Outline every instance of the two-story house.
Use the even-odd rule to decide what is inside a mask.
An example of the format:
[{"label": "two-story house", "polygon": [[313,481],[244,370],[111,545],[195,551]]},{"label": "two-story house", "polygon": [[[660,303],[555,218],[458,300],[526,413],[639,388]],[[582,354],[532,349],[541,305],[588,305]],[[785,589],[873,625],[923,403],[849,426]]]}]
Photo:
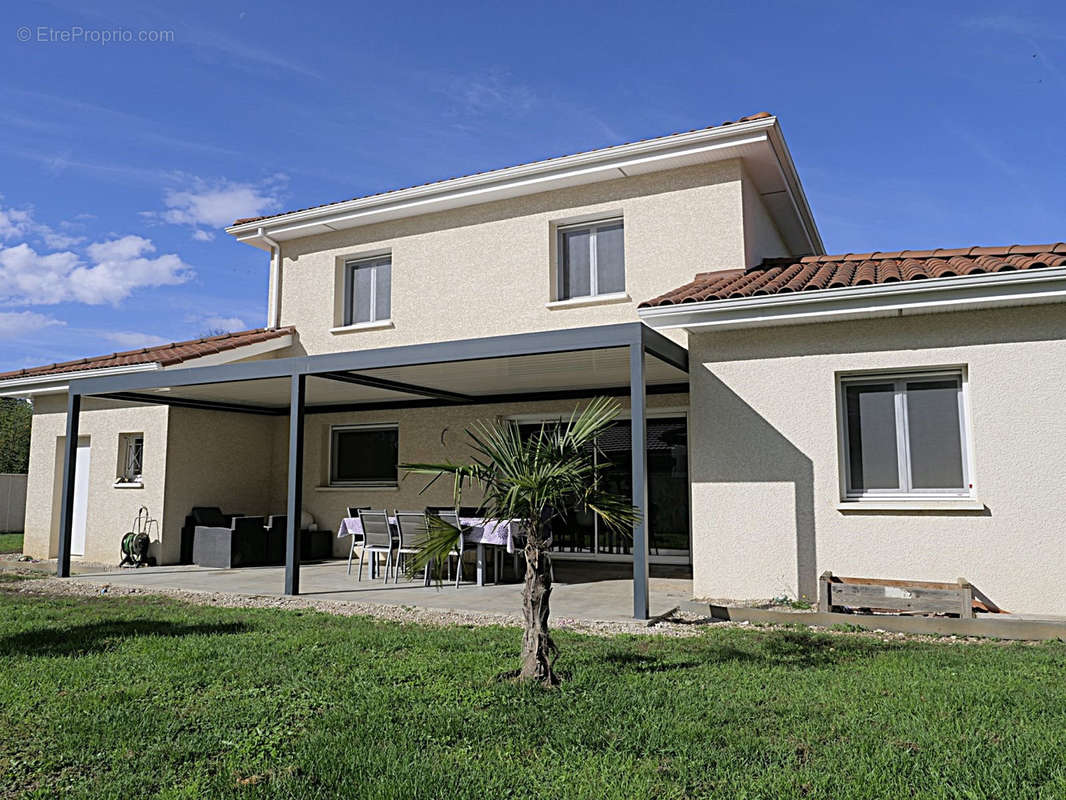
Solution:
[{"label": "two-story house", "polygon": [[35,557],[59,557],[61,575],[73,559],[110,562],[137,509],[144,504],[162,524],[153,551],[162,564],[189,558],[181,527],[193,505],[289,516],[287,591],[299,591],[299,564],[291,548],[304,514],[334,531],[349,507],[414,508],[450,503],[452,487],[403,476],[398,464],[463,457],[465,428],[476,419],[497,418],[532,425],[565,416],[589,396],[618,395],[626,411],[600,449],[644,515],[631,538],[612,536],[577,513],[555,539],[556,557],[634,562],[634,614],[646,615],[648,562],[692,564],[694,596],[728,598],[814,595],[819,572],[925,579],[966,577],[1002,606],[1019,611],[1066,613],[1058,578],[1066,564],[1066,538],[1057,513],[1066,496],[1056,479],[1066,468],[1066,410],[1061,392],[1066,354],[1066,244],[827,256],[776,118],[764,112],[719,126],[238,222],[226,230],[239,242],[262,249],[270,262],[265,328],[0,375],[0,393],[31,397],[35,406],[24,549]]}]

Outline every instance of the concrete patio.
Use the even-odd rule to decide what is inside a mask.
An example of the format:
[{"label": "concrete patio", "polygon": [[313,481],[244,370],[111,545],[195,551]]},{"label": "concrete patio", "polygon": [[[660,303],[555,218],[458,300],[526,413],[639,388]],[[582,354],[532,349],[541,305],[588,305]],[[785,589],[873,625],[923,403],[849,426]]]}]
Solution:
[{"label": "concrete patio", "polygon": [[[420,580],[385,584],[379,579],[371,581],[364,570],[363,581],[356,581],[356,564],[349,577],[344,559],[302,564],[301,571],[301,596],[344,602],[418,606],[424,608],[518,614],[521,610],[522,584],[505,571],[506,582],[479,587],[469,581],[457,588],[452,584],[424,587]],[[585,563],[559,560],[554,563],[555,582],[552,597],[553,616],[592,620],[632,620],[633,592],[632,567],[624,563]],[[138,569],[76,570],[71,579],[97,583],[104,581],[116,585],[255,595],[283,595],[284,567],[215,569],[192,566],[164,566]],[[692,599],[692,583],[686,567],[653,567],[650,582],[650,616],[657,617]]]}]

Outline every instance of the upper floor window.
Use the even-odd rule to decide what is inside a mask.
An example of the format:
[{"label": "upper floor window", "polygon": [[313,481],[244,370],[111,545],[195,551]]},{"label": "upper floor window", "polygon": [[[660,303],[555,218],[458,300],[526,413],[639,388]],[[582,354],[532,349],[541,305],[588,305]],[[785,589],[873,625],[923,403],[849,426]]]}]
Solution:
[{"label": "upper floor window", "polygon": [[625,270],[622,220],[616,219],[600,222],[566,227],[559,229],[557,293],[557,300],[623,293],[625,289]]},{"label": "upper floor window", "polygon": [[382,256],[373,258],[349,261],[345,263],[346,285],[344,324],[349,325],[378,322],[388,320],[391,313],[391,256]]},{"label": "upper floor window", "polygon": [[967,455],[968,439],[963,397],[963,380],[960,372],[844,378],[841,387],[847,494],[850,498],[881,497],[888,499],[915,496],[927,498],[931,495],[961,497],[970,496]]}]

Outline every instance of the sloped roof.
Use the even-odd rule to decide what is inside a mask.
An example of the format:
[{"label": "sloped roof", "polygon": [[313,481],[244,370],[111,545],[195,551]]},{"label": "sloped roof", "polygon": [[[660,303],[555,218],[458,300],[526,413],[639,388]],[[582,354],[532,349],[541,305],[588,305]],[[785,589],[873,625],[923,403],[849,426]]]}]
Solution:
[{"label": "sloped roof", "polygon": [[718,125],[713,125],[684,132],[679,132],[660,137],[638,140],[598,149],[533,161],[504,168],[480,171],[450,178],[427,182],[422,184],[355,197],[267,215],[242,218],[235,220],[233,225],[240,225],[330,206],[384,195],[406,190],[446,183],[449,181],[476,176],[511,168],[517,166],[522,167],[577,155],[583,155],[587,153],[608,151],[615,148],[658,139],[665,139],[699,131],[772,117],[770,112],[763,111],[734,120],[727,120]]},{"label": "sloped roof", "polygon": [[154,363],[164,366],[170,366],[204,356],[228,351],[292,334],[295,329],[291,326],[277,329],[262,328],[126,351],[100,356],[0,373],[0,381],[21,378],[53,375],[71,372],[78,372],[96,369]]},{"label": "sloped roof", "polygon": [[1010,271],[1066,266],[1066,243],[903,251],[767,259],[760,265],[746,269],[731,269],[699,273],[693,281],[640,304],[642,308],[820,290]]}]

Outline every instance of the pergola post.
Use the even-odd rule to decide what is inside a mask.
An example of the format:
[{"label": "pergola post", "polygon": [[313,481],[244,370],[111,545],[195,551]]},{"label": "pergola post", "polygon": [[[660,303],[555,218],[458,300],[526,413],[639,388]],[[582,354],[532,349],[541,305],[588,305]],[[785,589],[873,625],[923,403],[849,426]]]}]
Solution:
[{"label": "pergola post", "polygon": [[63,467],[63,476],[59,526],[59,536],[57,560],[57,577],[70,577],[70,566],[73,526],[73,510],[75,495],[75,479],[77,463],[81,395],[70,391],[68,397]]},{"label": "pergola post", "polygon": [[287,501],[285,595],[299,595],[300,539],[302,508],[304,433],[305,398],[306,392],[306,375],[302,374],[291,375],[289,418],[288,483]]},{"label": "pergola post", "polygon": [[632,503],[640,516],[633,529],[633,592],[634,618],[641,620],[649,618],[649,590],[647,497],[647,475],[645,351],[643,337],[638,336],[638,341],[629,345],[630,367],[632,473]]}]

